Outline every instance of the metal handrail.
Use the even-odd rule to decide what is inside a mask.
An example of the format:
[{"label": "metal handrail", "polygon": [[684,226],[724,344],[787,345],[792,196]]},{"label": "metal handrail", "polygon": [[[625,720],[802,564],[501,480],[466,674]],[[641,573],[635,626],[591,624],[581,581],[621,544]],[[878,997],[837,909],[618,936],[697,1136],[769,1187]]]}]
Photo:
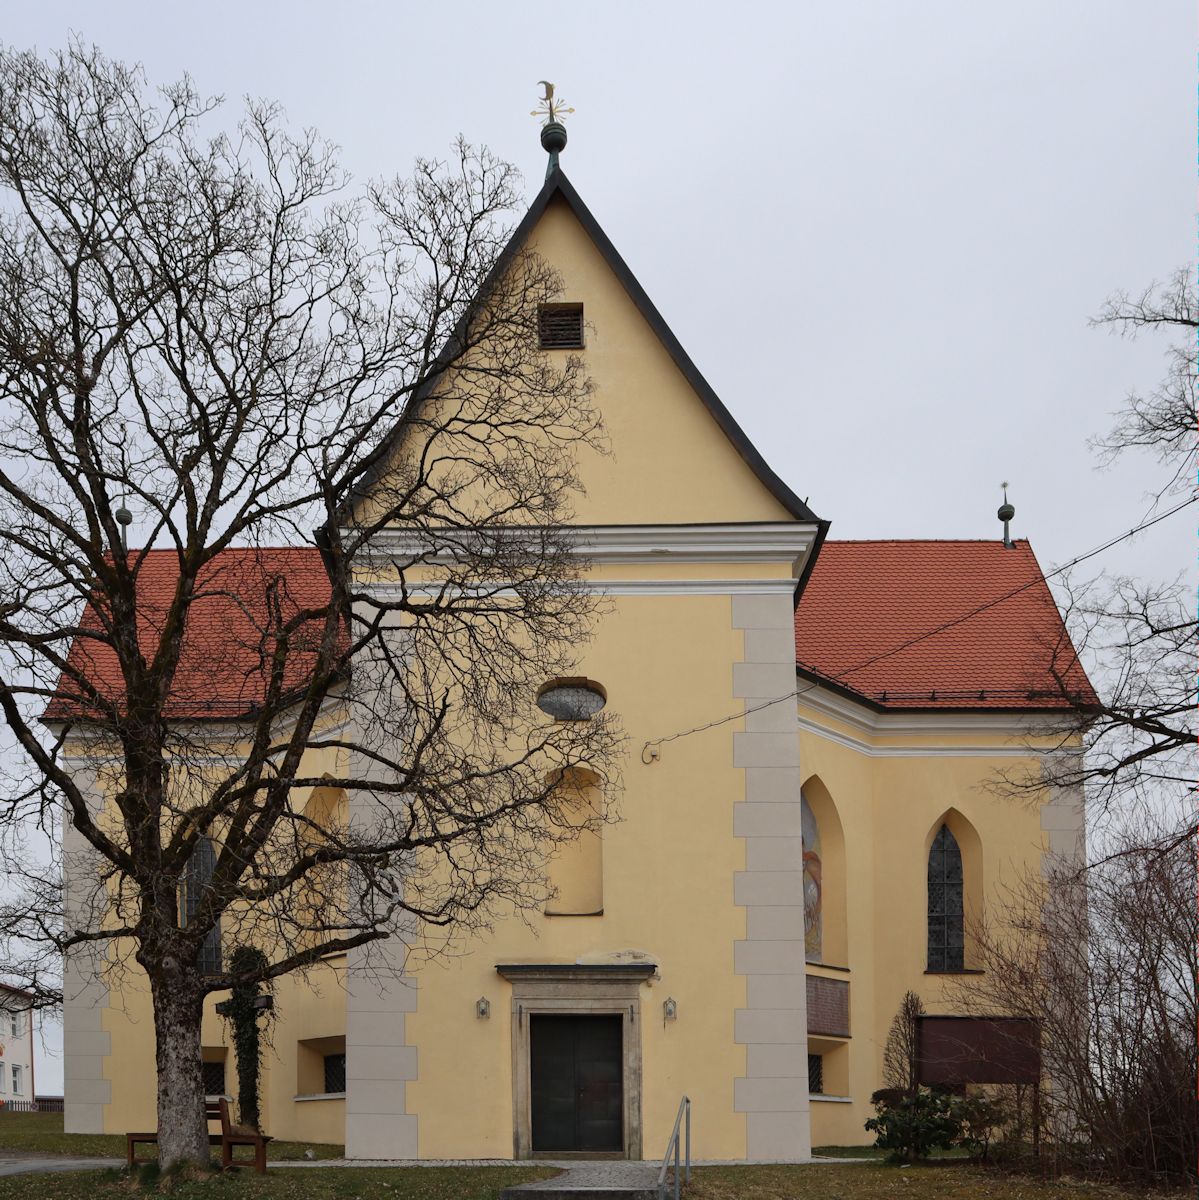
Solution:
[{"label": "metal handrail", "polygon": [[[673,1150],[674,1179],[673,1200],[679,1200],[681,1184],[684,1180],[689,1184],[691,1175],[691,1100],[683,1095],[658,1175],[657,1182],[657,1192],[659,1200],[668,1200],[666,1178]],[[684,1171],[680,1172],[680,1127],[683,1123],[684,1133],[683,1143],[685,1150]]]}]

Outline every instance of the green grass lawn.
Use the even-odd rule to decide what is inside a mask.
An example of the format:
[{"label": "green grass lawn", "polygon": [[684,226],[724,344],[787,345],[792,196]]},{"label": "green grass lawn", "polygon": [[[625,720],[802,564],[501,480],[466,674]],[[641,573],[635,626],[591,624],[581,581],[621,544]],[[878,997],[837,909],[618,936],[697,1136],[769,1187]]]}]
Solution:
[{"label": "green grass lawn", "polygon": [[841,1159],[848,1158],[862,1158],[883,1161],[889,1152],[872,1146],[819,1146],[812,1149],[813,1155],[820,1157]]},{"label": "green grass lawn", "polygon": [[961,1162],[939,1165],[900,1167],[880,1163],[835,1165],[714,1167],[695,1168],[686,1200],[1063,1200],[1133,1200],[1133,1194],[1102,1185],[1071,1181],[1044,1182],[1024,1176],[1003,1174]]},{"label": "green grass lawn", "polygon": [[557,1174],[553,1169],[534,1167],[450,1167],[442,1168],[415,1168],[281,1169],[259,1177],[248,1169],[201,1179],[171,1179],[168,1183],[144,1185],[117,1171],[86,1172],[0,1177],[0,1200],[137,1200],[163,1194],[174,1200],[390,1200],[497,1200],[503,1188]]},{"label": "green grass lawn", "polygon": [[[112,1157],[124,1159],[126,1151],[125,1137],[121,1134],[103,1135],[63,1133],[63,1114],[17,1113],[0,1114],[0,1153],[7,1151],[67,1155],[77,1157]],[[268,1159],[281,1161],[303,1159],[306,1150],[311,1149],[317,1158],[337,1158],[343,1155],[344,1147],[340,1145],[273,1142],[268,1145]],[[138,1158],[151,1158],[154,1154],[154,1146],[142,1145],[137,1148]],[[241,1156],[251,1153],[243,1148],[237,1153]]]},{"label": "green grass lawn", "polygon": [[[888,1158],[890,1151],[871,1145],[867,1146],[821,1146],[813,1148],[813,1155],[820,1157],[839,1159],[853,1159],[857,1158],[868,1159],[882,1162]],[[967,1151],[958,1148],[945,1151],[934,1151],[931,1157],[932,1161],[964,1159],[971,1157]]]},{"label": "green grass lawn", "polygon": [[[504,1167],[278,1169],[261,1178],[246,1170],[200,1179],[176,1179],[157,1187],[115,1171],[0,1177],[0,1200],[150,1200],[161,1193],[175,1200],[386,1200],[496,1200],[503,1188],[554,1174],[552,1168]],[[873,1164],[713,1167],[695,1169],[686,1200],[1062,1200],[1133,1200],[1132,1194],[1100,1185],[1070,1181],[1047,1183],[1025,1177],[994,1173],[964,1164],[902,1168]]]}]

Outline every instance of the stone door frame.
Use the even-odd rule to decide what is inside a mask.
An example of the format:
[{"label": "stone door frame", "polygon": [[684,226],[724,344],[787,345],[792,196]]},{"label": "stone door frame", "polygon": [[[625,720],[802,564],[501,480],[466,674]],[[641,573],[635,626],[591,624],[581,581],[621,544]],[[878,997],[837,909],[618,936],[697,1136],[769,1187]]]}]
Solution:
[{"label": "stone door frame", "polygon": [[642,1090],[641,985],[656,975],[656,964],[583,965],[569,964],[500,964],[495,970],[511,984],[513,1131],[514,1158],[522,1161],[533,1158],[530,1065],[530,1016],[544,1014],[571,1015],[620,1015],[622,1019],[622,1114],[623,1158],[637,1160],[642,1158]]}]

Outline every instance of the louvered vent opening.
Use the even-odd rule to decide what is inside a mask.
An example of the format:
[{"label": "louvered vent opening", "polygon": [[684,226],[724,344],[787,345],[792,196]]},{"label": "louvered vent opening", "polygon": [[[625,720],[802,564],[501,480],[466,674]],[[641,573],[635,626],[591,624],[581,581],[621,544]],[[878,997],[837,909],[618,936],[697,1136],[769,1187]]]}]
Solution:
[{"label": "louvered vent opening", "polygon": [[539,315],[540,347],[547,349],[570,349],[583,347],[583,304],[559,304],[542,306]]}]

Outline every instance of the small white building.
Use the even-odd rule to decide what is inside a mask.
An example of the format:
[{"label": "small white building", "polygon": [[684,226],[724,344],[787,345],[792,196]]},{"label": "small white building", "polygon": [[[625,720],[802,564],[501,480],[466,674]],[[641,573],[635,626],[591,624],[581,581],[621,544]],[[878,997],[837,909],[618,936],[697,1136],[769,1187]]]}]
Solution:
[{"label": "small white building", "polygon": [[33,997],[27,992],[0,982],[0,1104],[31,1104],[34,1100],[34,1012],[31,1002]]}]

